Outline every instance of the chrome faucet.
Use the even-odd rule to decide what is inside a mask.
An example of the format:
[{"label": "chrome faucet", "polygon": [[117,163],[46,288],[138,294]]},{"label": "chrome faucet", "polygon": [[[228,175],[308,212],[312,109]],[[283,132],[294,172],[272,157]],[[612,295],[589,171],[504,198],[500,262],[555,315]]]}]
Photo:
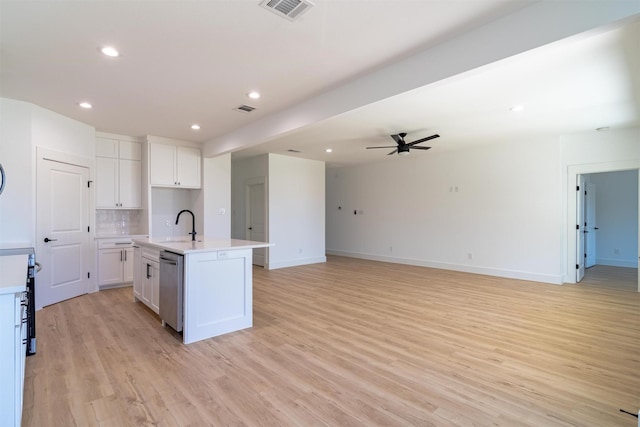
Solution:
[{"label": "chrome faucet", "polygon": [[195,215],[189,210],[184,210],[180,211],[177,216],[175,223],[177,225],[181,214],[185,212],[188,212],[192,217],[192,230],[189,234],[193,235],[192,236],[192,241],[195,241],[196,232],[195,229]]}]

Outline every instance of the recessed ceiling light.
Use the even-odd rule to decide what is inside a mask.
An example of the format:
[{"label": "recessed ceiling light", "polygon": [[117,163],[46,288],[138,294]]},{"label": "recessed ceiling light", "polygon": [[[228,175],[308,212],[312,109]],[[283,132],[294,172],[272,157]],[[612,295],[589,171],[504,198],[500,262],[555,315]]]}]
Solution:
[{"label": "recessed ceiling light", "polygon": [[82,108],[86,109],[90,109],[92,108],[92,104],[88,102],[80,102],[78,105]]},{"label": "recessed ceiling light", "polygon": [[511,107],[510,106],[510,111],[515,112],[519,112],[523,111],[524,107],[521,105],[515,105]]},{"label": "recessed ceiling light", "polygon": [[112,57],[118,57],[119,55],[119,53],[114,47],[110,46],[106,46],[99,48],[100,52],[107,56]]},{"label": "recessed ceiling light", "polygon": [[200,126],[197,124],[192,124],[191,127],[192,130],[200,130]]},{"label": "recessed ceiling light", "polygon": [[327,153],[330,153],[334,151],[330,148],[328,148],[324,151]]},{"label": "recessed ceiling light", "polygon": [[250,91],[252,92],[247,93],[247,96],[252,99],[259,99],[260,97],[261,96],[259,92],[255,91]]},{"label": "recessed ceiling light", "polygon": [[609,131],[610,129],[610,127],[606,126],[604,127],[602,127],[596,128],[596,131],[601,132]]}]

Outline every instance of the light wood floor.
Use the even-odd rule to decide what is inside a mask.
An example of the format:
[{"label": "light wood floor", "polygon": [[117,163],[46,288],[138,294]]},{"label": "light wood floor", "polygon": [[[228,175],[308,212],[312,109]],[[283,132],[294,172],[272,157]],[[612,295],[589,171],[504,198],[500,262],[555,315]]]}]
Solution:
[{"label": "light wood floor", "polygon": [[634,291],[636,269],[589,269],[584,284],[560,286],[330,256],[327,263],[272,271],[254,268],[254,328],[185,346],[161,326],[157,316],[133,301],[130,288],[107,290],[47,307],[37,313],[38,354],[27,359],[23,426],[121,426],[138,425],[185,426],[222,425],[441,426],[637,426],[637,419],[619,412],[620,407],[637,413],[640,403],[640,294]]}]

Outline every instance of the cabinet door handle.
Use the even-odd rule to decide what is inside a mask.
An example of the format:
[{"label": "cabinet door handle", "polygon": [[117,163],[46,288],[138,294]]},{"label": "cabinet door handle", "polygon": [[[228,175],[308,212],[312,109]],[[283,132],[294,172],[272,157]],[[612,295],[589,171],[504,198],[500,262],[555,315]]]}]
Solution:
[{"label": "cabinet door handle", "polygon": [[125,250],[123,250],[124,256],[124,260],[126,263],[127,259],[127,251]]},{"label": "cabinet door handle", "polygon": [[151,278],[150,269],[151,265],[147,263],[146,266],[147,272],[146,270],[146,275],[147,279],[150,278]]},{"label": "cabinet door handle", "polygon": [[121,258],[121,263],[123,260],[123,251],[121,250],[120,254]]}]

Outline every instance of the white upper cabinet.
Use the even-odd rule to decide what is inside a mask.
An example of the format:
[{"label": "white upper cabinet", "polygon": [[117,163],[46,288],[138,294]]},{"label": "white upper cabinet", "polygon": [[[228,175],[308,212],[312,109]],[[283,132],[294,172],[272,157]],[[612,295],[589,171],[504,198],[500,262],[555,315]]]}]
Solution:
[{"label": "white upper cabinet", "polygon": [[120,208],[135,209],[142,207],[141,188],[141,144],[136,142],[117,140],[98,137],[96,141],[96,209],[116,209]]},{"label": "white upper cabinet", "polygon": [[156,143],[150,143],[150,184],[153,186],[159,186],[197,189],[201,188],[201,157],[200,150],[195,148]]},{"label": "white upper cabinet", "polygon": [[96,157],[96,208],[108,208],[112,209],[118,207],[119,201],[118,190],[119,186],[118,165],[118,159],[102,157]]}]

